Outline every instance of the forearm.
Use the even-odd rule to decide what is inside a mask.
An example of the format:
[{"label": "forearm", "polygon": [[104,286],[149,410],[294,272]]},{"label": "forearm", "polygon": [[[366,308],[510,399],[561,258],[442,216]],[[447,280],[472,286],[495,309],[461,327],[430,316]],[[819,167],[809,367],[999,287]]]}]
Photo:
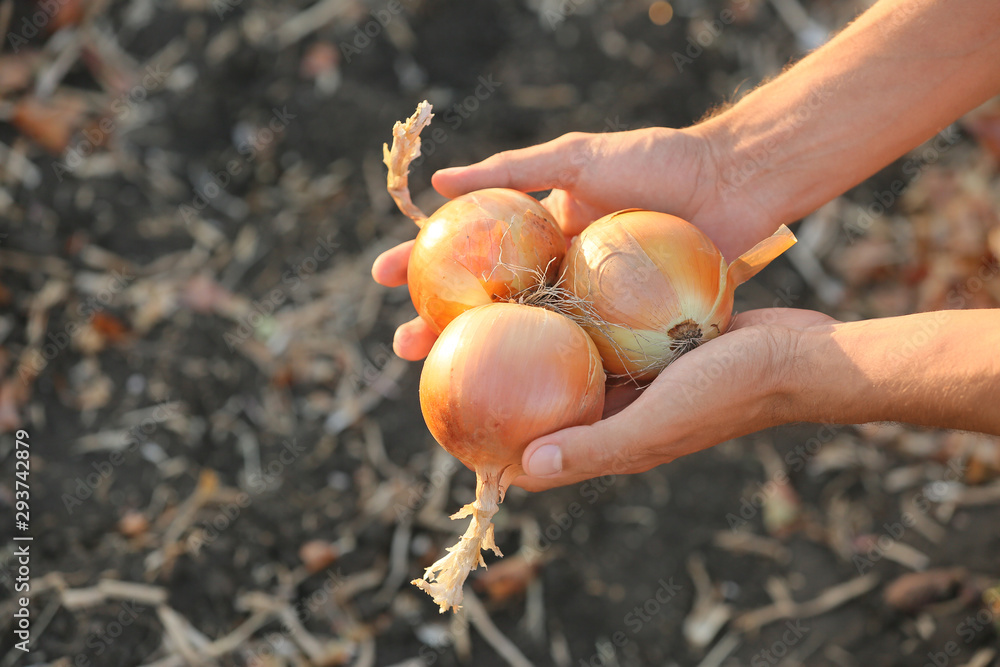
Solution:
[{"label": "forearm", "polygon": [[790,421],[849,423],[891,421],[1000,434],[1000,309],[985,310],[944,311],[807,328],[799,336],[794,357],[790,360],[784,392],[784,419]]},{"label": "forearm", "polygon": [[762,237],[781,224],[797,220],[942,130],[958,117],[1000,91],[1000,4],[994,0],[881,0],[833,39],[773,81],[753,91],[733,107],[697,127],[711,140],[718,168],[720,197],[747,196],[769,214]]}]

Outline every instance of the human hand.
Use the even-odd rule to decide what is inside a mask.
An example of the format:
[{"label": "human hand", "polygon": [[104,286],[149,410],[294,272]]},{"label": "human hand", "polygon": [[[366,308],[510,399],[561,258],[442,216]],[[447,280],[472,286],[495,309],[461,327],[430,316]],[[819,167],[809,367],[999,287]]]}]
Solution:
[{"label": "human hand", "polygon": [[[627,208],[641,208],[674,214],[702,228],[730,260],[775,230],[779,224],[772,221],[754,200],[737,191],[727,191],[724,197],[719,185],[719,166],[713,141],[696,126],[681,130],[654,128],[624,132],[595,134],[571,133],[541,145],[499,153],[475,165],[441,170],[432,177],[434,188],[451,199],[466,192],[491,187],[506,187],[528,192],[552,189],[543,202],[569,237],[577,235],[591,222],[611,212]],[[399,327],[394,338],[394,351],[404,359],[417,360],[425,357],[437,336],[419,317]],[[375,280],[387,286],[404,285],[412,241],[389,250],[376,259],[372,271]]]},{"label": "human hand", "polygon": [[796,352],[798,336],[812,327],[829,326],[837,321],[819,312],[794,309],[762,309],[739,314],[728,332],[687,353],[666,367],[648,387],[641,391],[631,386],[616,387],[607,392],[605,418],[592,425],[572,427],[538,438],[527,447],[521,459],[526,473],[512,482],[533,492],[578,482],[599,476],[642,472],[729,439],[784,423],[785,381]]}]

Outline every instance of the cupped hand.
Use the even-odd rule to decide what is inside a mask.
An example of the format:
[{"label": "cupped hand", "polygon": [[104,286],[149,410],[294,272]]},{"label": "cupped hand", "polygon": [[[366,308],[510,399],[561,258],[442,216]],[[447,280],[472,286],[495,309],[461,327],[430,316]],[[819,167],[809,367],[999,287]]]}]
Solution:
[{"label": "cupped hand", "polygon": [[608,391],[604,418],[592,425],[568,428],[537,439],[526,448],[521,461],[526,473],[513,483],[534,492],[596,477],[641,472],[730,439],[785,422],[782,406],[787,400],[787,381],[799,334],[813,326],[827,326],[837,321],[819,312],[794,309],[762,309],[739,314],[728,332],[687,353],[665,368],[644,391],[624,385]]},{"label": "cupped hand", "polygon": [[[570,238],[601,216],[626,208],[641,208],[675,214],[701,227],[730,260],[775,230],[757,203],[731,190],[724,192],[719,186],[718,147],[696,126],[681,130],[653,128],[623,132],[596,134],[571,133],[541,145],[503,152],[469,166],[441,170],[433,175],[433,186],[444,196],[453,198],[469,191],[492,187],[505,187],[528,192],[552,190],[543,202]],[[405,359],[418,360],[426,356],[436,337],[432,330],[419,317],[399,327],[394,338],[394,351]],[[412,241],[394,247],[377,258],[371,270],[376,281],[389,287],[406,284],[406,272]]]}]

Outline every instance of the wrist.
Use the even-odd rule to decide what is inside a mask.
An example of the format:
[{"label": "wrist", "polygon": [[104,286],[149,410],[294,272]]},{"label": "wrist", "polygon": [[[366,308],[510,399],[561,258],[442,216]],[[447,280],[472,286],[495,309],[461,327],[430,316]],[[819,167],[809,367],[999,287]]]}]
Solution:
[{"label": "wrist", "polygon": [[735,121],[731,119],[735,111],[730,110],[685,130],[702,143],[705,166],[702,186],[703,196],[696,223],[705,230],[717,243],[728,261],[732,261],[755,244],[773,233],[781,223],[773,206],[766,203],[777,197],[770,192],[761,164],[749,159],[746,139],[739,139]]}]

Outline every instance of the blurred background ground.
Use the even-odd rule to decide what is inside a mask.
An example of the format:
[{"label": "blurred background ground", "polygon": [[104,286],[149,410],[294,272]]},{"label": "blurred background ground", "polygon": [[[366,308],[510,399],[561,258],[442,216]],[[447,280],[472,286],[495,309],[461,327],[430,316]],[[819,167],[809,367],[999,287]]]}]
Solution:
[{"label": "blurred background ground", "polygon": [[[161,0],[0,2],[0,118],[0,506],[1,665],[754,665],[996,665],[998,609],[988,591],[1000,581],[1000,451],[996,438],[896,426],[795,425],[743,438],[642,475],[602,480],[535,495],[512,489],[497,519],[497,540],[508,557],[475,578],[465,613],[446,617],[408,583],[456,536],[445,517],[473,497],[474,476],[441,452],[424,428],[417,403],[418,366],[395,359],[389,346],[394,327],[413,315],[405,289],[383,290],[367,273],[376,254],[416,232],[385,195],[381,148],[393,125],[427,97],[439,115],[410,184],[426,211],[441,202],[428,186],[431,172],[575,130],[601,132],[657,125],[684,126],[781,69],[862,10],[866,3],[811,0],[552,1]],[[738,293],[738,309],[790,304],[853,319],[999,303],[1000,108],[985,107],[798,225],[799,245]],[[15,650],[15,431],[30,432],[31,652]],[[545,562],[532,564],[515,555],[522,544],[542,548]],[[927,363],[916,340],[899,342],[914,364]]]}]

